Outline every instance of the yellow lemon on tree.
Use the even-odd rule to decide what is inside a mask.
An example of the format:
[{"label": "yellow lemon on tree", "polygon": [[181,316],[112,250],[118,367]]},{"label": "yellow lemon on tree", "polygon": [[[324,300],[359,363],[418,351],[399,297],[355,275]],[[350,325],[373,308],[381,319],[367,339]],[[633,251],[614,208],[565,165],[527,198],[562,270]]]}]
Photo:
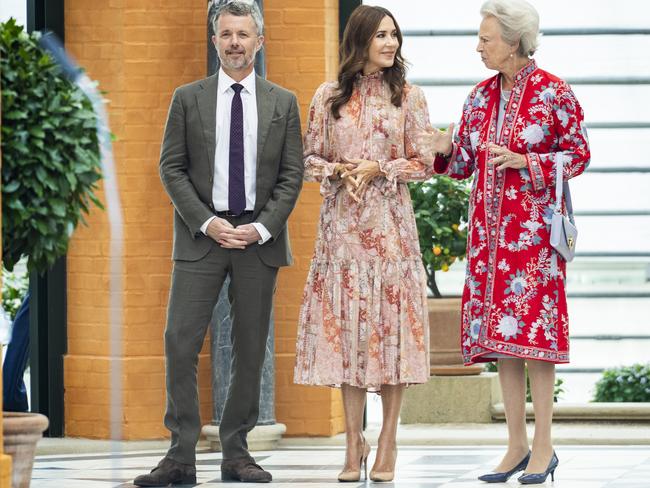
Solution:
[{"label": "yellow lemon on tree", "polygon": [[442,253],[442,249],[438,246],[435,246],[433,249],[433,251],[434,255],[438,256],[439,255]]}]

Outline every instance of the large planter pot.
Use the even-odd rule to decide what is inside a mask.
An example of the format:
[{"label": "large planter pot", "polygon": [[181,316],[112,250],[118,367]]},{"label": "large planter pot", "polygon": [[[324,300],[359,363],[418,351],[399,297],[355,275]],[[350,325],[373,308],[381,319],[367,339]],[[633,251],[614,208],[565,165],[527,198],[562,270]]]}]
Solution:
[{"label": "large planter pot", "polygon": [[12,457],[12,488],[29,488],[37,442],[42,438],[42,434],[49,424],[48,418],[42,414],[30,413],[3,412],[3,430],[4,452]]},{"label": "large planter pot", "polygon": [[464,366],[461,351],[461,339],[460,335],[461,327],[461,298],[434,298],[428,300],[428,305],[430,336],[430,366],[432,375],[471,375],[480,374],[483,369],[482,365]]}]

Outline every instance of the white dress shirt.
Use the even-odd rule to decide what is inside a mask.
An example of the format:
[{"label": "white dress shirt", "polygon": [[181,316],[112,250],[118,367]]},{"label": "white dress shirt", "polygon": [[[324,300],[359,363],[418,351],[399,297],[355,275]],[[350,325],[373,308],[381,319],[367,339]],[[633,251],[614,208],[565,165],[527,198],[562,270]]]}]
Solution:
[{"label": "white dress shirt", "polygon": [[[253,211],[256,199],[257,130],[258,122],[256,96],[256,75],[254,69],[249,75],[239,82],[235,81],[220,68],[218,78],[216,113],[215,161],[212,198],[215,211],[229,211],[228,194],[229,172],[230,128],[231,107],[234,91],[231,86],[236,83],[242,84],[243,88],[240,93],[242,101],[244,130],[244,182],[246,198],[246,211]],[[255,222],[253,224],[261,237],[260,245],[270,239],[271,235],[263,224]],[[210,217],[201,228],[202,232],[206,235],[208,224],[216,217]]]}]

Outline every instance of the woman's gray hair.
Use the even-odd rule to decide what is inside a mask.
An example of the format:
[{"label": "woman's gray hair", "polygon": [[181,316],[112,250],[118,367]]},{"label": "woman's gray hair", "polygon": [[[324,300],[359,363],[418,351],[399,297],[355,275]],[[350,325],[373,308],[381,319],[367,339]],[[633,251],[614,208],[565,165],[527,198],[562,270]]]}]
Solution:
[{"label": "woman's gray hair", "polygon": [[488,0],[481,7],[480,13],[483,18],[490,16],[496,18],[501,27],[503,40],[509,44],[514,45],[519,42],[517,54],[523,57],[532,56],[538,48],[539,42],[539,16],[537,11],[531,4],[524,0]]},{"label": "woman's gray hair", "polygon": [[228,14],[236,16],[251,16],[255,24],[258,35],[263,35],[264,28],[263,17],[256,2],[252,0],[247,1],[243,0],[233,0],[219,5],[212,20],[212,24],[214,32],[217,33],[217,22],[219,17],[224,14]]}]

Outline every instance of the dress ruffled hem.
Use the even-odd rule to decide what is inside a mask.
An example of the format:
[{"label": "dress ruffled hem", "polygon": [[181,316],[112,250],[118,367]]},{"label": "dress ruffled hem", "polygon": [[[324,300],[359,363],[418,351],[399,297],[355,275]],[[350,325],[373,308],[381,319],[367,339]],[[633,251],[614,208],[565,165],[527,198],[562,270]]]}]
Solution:
[{"label": "dress ruffled hem", "polygon": [[503,348],[490,347],[483,343],[472,346],[470,350],[463,350],[463,358],[465,366],[481,363],[492,362],[500,358],[498,357],[488,357],[493,354],[502,355],[508,357],[535,360],[548,362],[556,364],[565,364],[569,363],[569,351],[550,351],[532,347],[513,344]]},{"label": "dress ruffled hem", "polygon": [[370,393],[380,393],[382,386],[393,386],[402,385],[408,388],[413,385],[425,384],[429,379],[429,375],[425,378],[416,379],[405,381],[385,381],[380,383],[364,384],[356,382],[338,381],[340,382],[315,382],[301,381],[294,378],[294,383],[299,385],[312,386],[324,386],[334,388],[341,388],[343,384],[345,384],[359,388],[365,389]]},{"label": "dress ruffled hem", "polygon": [[427,382],[429,372],[429,335],[426,279],[421,259],[397,261],[374,259],[365,261],[313,259],[304,294],[297,345],[295,383],[329,386],[343,384],[373,389],[383,384],[410,384]]}]

